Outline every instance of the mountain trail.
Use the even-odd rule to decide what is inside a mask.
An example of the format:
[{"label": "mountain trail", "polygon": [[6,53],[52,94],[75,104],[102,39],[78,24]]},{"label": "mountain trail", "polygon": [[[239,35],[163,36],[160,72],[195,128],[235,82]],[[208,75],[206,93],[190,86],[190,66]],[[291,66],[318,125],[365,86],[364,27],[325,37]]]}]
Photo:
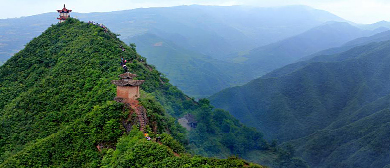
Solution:
[{"label": "mountain trail", "polygon": [[145,108],[139,104],[138,100],[130,99],[125,102],[124,103],[132,110],[136,113],[140,126],[140,131],[144,132],[145,128],[148,123],[148,119],[146,113],[147,112]]}]

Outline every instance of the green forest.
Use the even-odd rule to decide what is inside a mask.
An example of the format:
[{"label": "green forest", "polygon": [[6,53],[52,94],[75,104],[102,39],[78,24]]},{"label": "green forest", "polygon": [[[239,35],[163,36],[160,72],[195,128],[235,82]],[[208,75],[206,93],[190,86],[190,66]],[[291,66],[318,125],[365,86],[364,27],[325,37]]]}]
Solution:
[{"label": "green forest", "polygon": [[351,48],[336,54],[318,56],[306,61],[292,64],[274,71],[243,86],[227,89],[211,97],[212,104],[228,111],[242,122],[263,131],[266,139],[277,139],[282,143],[294,145],[297,149],[296,153],[304,159],[312,167],[383,167],[389,164],[389,153],[386,149],[390,144],[388,140],[389,126],[389,107],[390,86],[388,82],[390,78],[389,72],[390,68],[390,41],[384,41]]},{"label": "green forest", "polygon": [[[220,6],[210,1],[210,6],[198,2],[190,6],[177,1],[181,6],[170,6],[159,0],[160,5],[139,8],[132,2],[120,3],[108,2],[112,5],[120,5],[123,10],[117,11],[84,13],[79,3],[66,5],[67,9],[58,13],[55,9],[61,9],[63,4],[51,6],[47,14],[39,10],[29,11],[37,15],[0,19],[0,168],[17,167],[227,167],[316,168],[340,167],[345,168],[390,168],[390,23],[383,16],[368,12],[371,16],[351,18],[369,6],[359,3],[343,13],[351,13],[351,17],[337,12],[322,5],[315,7],[313,2],[273,2],[276,6],[256,6],[243,1],[242,5]],[[127,91],[137,91],[136,101],[123,98]],[[87,5],[92,11],[109,7],[101,3]],[[11,5],[18,9],[0,14],[16,13],[27,6]],[[124,74],[122,58],[126,60],[128,71],[135,75]],[[72,17],[60,24],[57,18],[68,14]],[[133,79],[120,79],[125,75],[143,82],[125,81]],[[347,9],[352,4],[344,3],[338,7]],[[5,7],[18,1],[10,1],[0,6]],[[39,0],[27,5],[41,4]],[[128,86],[141,84],[138,88]]]},{"label": "green forest", "polygon": [[[213,108],[207,98],[196,101],[184,94],[169,82],[154,66],[147,63],[145,58],[137,54],[135,46],[130,47],[118,39],[118,35],[95,25],[82,22],[76,19],[69,18],[66,22],[53,25],[40,35],[27,44],[25,48],[12,57],[0,67],[0,167],[147,167],[164,167],[169,164],[181,167],[241,167],[245,166],[262,167],[239,158],[275,167],[306,167],[305,161],[294,156],[294,149],[290,146],[283,149],[274,142],[270,143],[264,140],[263,135],[253,128],[248,128],[232,117],[228,112]],[[137,75],[137,80],[146,80],[141,87],[142,95],[139,101],[147,110],[148,119],[158,127],[157,132],[152,132],[150,128],[146,129],[152,137],[162,136],[161,144],[145,140],[134,122],[131,131],[124,129],[129,114],[122,104],[112,101],[116,93],[116,86],[111,84],[123,71],[119,64],[122,56],[128,60],[129,71]],[[177,123],[177,119],[189,113],[195,115],[198,122],[196,129],[187,131]],[[98,145],[104,146],[102,150],[97,149]],[[125,47],[124,52],[119,46]]]}]

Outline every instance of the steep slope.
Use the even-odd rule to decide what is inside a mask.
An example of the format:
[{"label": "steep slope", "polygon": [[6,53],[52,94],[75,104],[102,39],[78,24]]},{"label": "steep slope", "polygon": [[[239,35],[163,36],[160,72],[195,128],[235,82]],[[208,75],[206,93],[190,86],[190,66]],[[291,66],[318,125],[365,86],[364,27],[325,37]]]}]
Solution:
[{"label": "steep slope", "polygon": [[287,69],[276,75],[270,75],[255,80],[243,86],[224,90],[210,98],[213,105],[229,111],[242,122],[263,131],[268,138],[276,138],[283,142],[290,141],[298,147],[298,151],[311,166],[318,167],[382,167],[390,163],[388,151],[384,150],[388,143],[386,139],[390,135],[387,128],[389,121],[387,116],[389,105],[386,100],[390,94],[389,76],[390,64],[390,41],[389,41],[357,47],[339,54],[313,58],[313,60],[292,69]]},{"label": "steep slope", "polygon": [[[207,100],[195,101],[170,84],[164,77],[131,48],[118,39],[117,35],[98,26],[81,22],[75,19],[68,19],[66,22],[54,25],[47,29],[43,34],[29,42],[23,50],[16,54],[0,67],[0,167],[44,167],[48,166],[61,167],[101,167],[124,166],[151,167],[158,166],[163,167],[168,164],[200,166],[205,165],[242,167],[243,166],[257,166],[235,158],[222,160],[196,157],[186,154],[182,143],[191,151],[207,156],[226,158],[231,155],[243,156],[248,152],[253,151],[263,153],[274,157],[285,156],[287,152],[269,144],[262,138],[262,134],[244,126],[223,110],[214,110]],[[161,135],[161,144],[154,142],[146,142],[136,127],[141,125],[130,109],[112,100],[116,94],[115,87],[111,82],[124,70],[118,65],[121,55],[131,62],[127,64],[130,71],[138,75],[137,79],[145,80],[139,102],[146,109],[149,124],[145,129],[153,139]],[[182,116],[187,113],[192,113],[198,121],[198,127],[188,132],[177,123],[175,117]],[[283,161],[293,161],[304,166],[302,161],[291,155]],[[222,138],[229,133],[234,138],[228,141]],[[269,159],[268,164],[278,164],[275,159]],[[119,46],[124,46],[127,51],[123,52]],[[221,125],[226,126],[223,130]]]},{"label": "steep slope", "polygon": [[164,141],[160,143],[161,144],[145,140],[144,135],[140,132],[132,131],[129,135],[120,139],[115,150],[109,149],[103,159],[102,163],[102,167],[146,167],[162,167],[160,168],[169,167],[230,167],[254,167],[263,168],[263,166],[252,164],[236,158],[232,157],[228,159],[221,159],[198,157],[200,156],[191,157],[190,155],[182,153],[178,154],[175,151],[164,145],[174,145],[178,146],[178,143],[174,140],[172,138],[167,140],[166,136],[163,135]]},{"label": "steep slope", "polygon": [[[2,126],[0,131],[1,141],[1,167],[20,166],[55,166],[78,167],[83,166],[94,167],[98,166],[102,156],[95,147],[99,144],[104,144],[111,147],[124,132],[121,120],[127,117],[122,105],[115,103],[111,101],[115,95],[115,89],[110,85],[110,80],[115,79],[120,70],[117,64],[117,57],[122,54],[117,46],[124,43],[119,41],[114,33],[104,33],[103,29],[97,26],[85,24],[72,19],[67,22],[52,26],[41,35],[30,42],[27,47],[13,57],[0,67],[1,95],[0,105],[1,113],[0,122]],[[130,51],[125,54],[134,60],[134,65],[137,65],[137,60],[142,58]],[[175,125],[167,124],[165,128],[174,130]],[[153,87],[153,81],[148,81],[145,86]],[[165,118],[163,113],[156,116]],[[181,133],[176,130],[174,134]],[[154,115],[152,110],[149,115]],[[153,73],[149,73],[150,78]]]},{"label": "steep slope", "polygon": [[323,50],[339,46],[347,42],[360,37],[370,36],[381,31],[382,30],[372,30],[374,31],[363,30],[344,22],[331,22],[314,28],[296,36],[262,47],[257,48],[252,50],[247,54],[234,58],[233,61],[237,62],[241,62],[247,66],[250,66],[253,71],[257,72],[258,77],[279,68],[296,61],[302,58]]},{"label": "steep slope", "polygon": [[172,42],[152,34],[146,34],[134,37],[127,41],[137,44],[137,52],[146,57],[151,64],[155,65],[158,70],[165,74],[167,78],[169,78],[171,83],[187,94],[196,98],[207,97],[223,89],[237,85],[244,84],[255,77],[248,68],[248,71],[244,65],[217,60],[194,51],[190,51],[178,46]]}]

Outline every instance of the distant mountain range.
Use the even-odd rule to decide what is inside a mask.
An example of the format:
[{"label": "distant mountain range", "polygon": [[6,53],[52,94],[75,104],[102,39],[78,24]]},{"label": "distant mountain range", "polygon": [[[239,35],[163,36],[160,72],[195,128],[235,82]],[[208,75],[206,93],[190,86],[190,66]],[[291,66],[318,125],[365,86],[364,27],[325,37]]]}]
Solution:
[{"label": "distant mountain range", "polygon": [[[176,7],[140,9],[112,12],[83,14],[79,13],[71,13],[71,15],[85,21],[92,21],[104,24],[115,32],[121,34],[120,38],[128,43],[136,43],[139,53],[143,55],[171,80],[172,84],[177,86],[190,96],[198,98],[209,96],[225,88],[244,84],[273,70],[294,62],[301,58],[321,50],[335,47],[355,38],[371,35],[377,32],[384,31],[385,22],[371,25],[358,25],[352,26],[342,19],[328,12],[303,6],[292,6],[267,8],[234,6],[226,7],[193,5]],[[11,55],[21,49],[25,43],[39,34],[51,24],[55,24],[57,13],[48,13],[34,16],[12,19],[6,19],[0,20],[0,61],[8,59]]]},{"label": "distant mountain range", "polygon": [[234,6],[223,7],[221,6],[205,6],[193,5],[191,6],[183,6],[164,8],[155,8],[139,9],[107,13],[75,14],[80,20],[91,20],[104,23],[111,27],[125,38],[146,33],[151,33],[173,42],[182,47],[218,59],[224,59],[226,55],[235,52],[249,50],[256,47],[274,42],[303,32],[311,28],[328,21],[346,21],[328,12],[311,8],[304,6],[293,6],[269,8]]},{"label": "distant mountain range", "polygon": [[[303,32],[311,28],[328,21],[346,21],[330,13],[303,6],[292,6],[272,8],[266,8],[235,6],[226,7],[193,5],[191,6],[184,6],[160,8],[151,8],[99,13],[71,13],[72,16],[84,21],[93,21],[107,25],[114,31],[119,33],[123,39],[147,33],[155,34],[163,38],[171,41],[184,48],[196,51],[214,58],[223,58],[230,53],[248,50],[256,47],[274,42]],[[20,48],[30,39],[37,36],[51,24],[55,24],[57,22],[56,18],[58,14],[53,12],[44,14],[12,19],[0,19],[0,29],[1,43],[17,50],[9,50],[3,47],[0,51],[2,60],[7,59]]]},{"label": "distant mountain range", "polygon": [[384,32],[373,36],[352,41],[345,46],[361,44],[353,48],[342,49],[329,55],[319,55],[306,61],[295,63],[276,70],[243,86],[226,89],[214,95],[210,99],[214,106],[227,110],[245,124],[252,126],[265,133],[266,137],[270,139],[277,139],[281,142],[292,144],[298,148],[297,152],[313,167],[382,167],[390,165],[389,154],[387,148],[390,144],[386,137],[390,137],[389,122],[389,110],[390,85],[388,84],[390,67],[390,41],[381,41],[387,39],[389,32]]},{"label": "distant mountain range", "polygon": [[278,42],[254,49],[247,54],[232,59],[236,62],[241,62],[251,67],[252,71],[256,72],[258,77],[278,68],[294,62],[304,57],[329,48],[337,47],[347,42],[360,37],[370,36],[380,32],[388,30],[387,28],[380,28],[372,30],[366,30],[360,29],[345,22],[330,22],[311,29],[303,33]]},{"label": "distant mountain range", "polygon": [[150,61],[173,81],[171,82],[186,92],[186,93],[196,97],[204,97],[228,87],[245,84],[247,82],[263,75],[273,70],[296,61],[304,57],[319,51],[333,47],[336,47],[356,38],[367,36],[387,30],[387,28],[378,28],[374,30],[363,30],[344,22],[330,22],[309,30],[303,33],[269,45],[252,50],[247,54],[239,56],[230,55],[228,60],[221,61],[194,51],[190,51],[179,46],[172,42],[155,35],[145,35],[137,36],[124,41],[130,41],[139,44],[139,52],[154,60]]},{"label": "distant mountain range", "polygon": [[148,55],[148,62],[154,65],[168,77],[170,81],[182,89],[188,94],[197,98],[202,97],[206,97],[226,88],[245,83],[256,77],[245,65],[215,59],[197,52],[188,50],[181,47],[172,42],[152,34],[145,34],[131,38],[131,41],[137,44],[137,51],[144,55]]},{"label": "distant mountain range", "polygon": [[353,48],[357,46],[365,45],[370,43],[377,42],[385,41],[390,40],[390,31],[385,31],[368,37],[364,37],[358,38],[354,40],[348,42],[344,44],[339,47],[332,48],[318,52],[314,54],[304,57],[301,59],[299,60],[308,60],[314,57],[321,55],[330,55],[343,52]]}]

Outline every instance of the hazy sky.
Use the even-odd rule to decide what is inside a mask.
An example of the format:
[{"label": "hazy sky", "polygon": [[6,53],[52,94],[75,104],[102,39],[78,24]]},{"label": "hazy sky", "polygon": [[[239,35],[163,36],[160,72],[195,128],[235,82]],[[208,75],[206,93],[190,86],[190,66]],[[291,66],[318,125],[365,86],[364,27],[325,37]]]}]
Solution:
[{"label": "hazy sky", "polygon": [[373,23],[383,20],[390,21],[390,0],[0,0],[0,19],[27,16],[49,12],[54,12],[58,9],[61,9],[64,3],[75,12],[79,12],[83,13],[90,12],[102,12],[122,10],[146,7],[160,7],[184,5],[198,4],[201,5],[220,5],[224,6],[237,5],[260,6],[264,7],[269,6],[302,5],[306,5],[318,9],[326,10],[343,18],[358,23]]}]

